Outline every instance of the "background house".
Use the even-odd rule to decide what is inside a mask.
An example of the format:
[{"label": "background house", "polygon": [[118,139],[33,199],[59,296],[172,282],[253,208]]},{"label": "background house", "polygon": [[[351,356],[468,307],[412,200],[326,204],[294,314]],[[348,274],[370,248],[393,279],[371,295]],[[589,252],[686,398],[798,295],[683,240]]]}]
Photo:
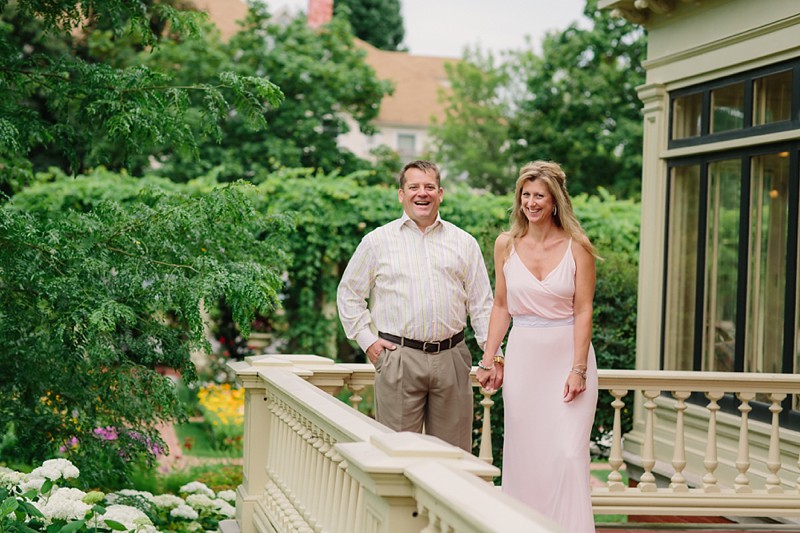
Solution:
[{"label": "background house", "polygon": [[340,145],[365,159],[370,159],[370,150],[382,145],[388,146],[400,155],[401,160],[405,161],[422,157],[430,147],[429,126],[434,118],[440,121],[444,118],[444,107],[439,98],[445,98],[449,87],[445,69],[446,64],[457,60],[439,57],[417,56],[406,53],[380,50],[363,41],[358,41],[358,45],[366,51],[368,64],[374,68],[379,79],[391,81],[394,87],[393,94],[383,99],[379,116],[374,123],[377,130],[374,135],[368,136],[361,133],[355,123],[351,122],[351,131],[340,138]]},{"label": "background house", "polygon": [[[798,220],[800,213],[800,3],[795,0],[694,0],[601,0],[599,5],[645,27],[648,33],[647,76],[638,93],[644,104],[644,147],[639,292],[636,365],[640,370],[689,370],[709,372],[742,372],[797,373],[800,356],[800,294],[798,290]],[[758,396],[751,402],[753,419],[769,420],[779,410],[782,463],[791,467],[780,472],[784,486],[796,483],[800,417],[796,394],[782,401]],[[736,474],[739,399],[725,397],[718,422],[729,439],[719,443],[719,482],[733,487]],[[702,484],[707,419],[695,418],[687,431],[687,471],[694,475],[690,482]],[[770,473],[767,424],[752,423],[750,436],[753,486],[761,486]],[[625,437],[625,457],[634,478],[641,454],[644,409],[638,404],[634,431]],[[656,471],[669,480],[673,437],[656,422]],[[694,398],[692,402],[705,405],[707,398]]]},{"label": "background house", "polygon": [[[428,152],[431,140],[428,131],[433,119],[441,120],[444,116],[444,106],[440,98],[446,98],[448,87],[445,65],[459,60],[448,58],[412,55],[406,52],[386,51],[379,49],[357,38],[355,44],[366,52],[366,61],[375,71],[379,79],[390,81],[394,88],[393,94],[383,99],[379,115],[374,122],[376,132],[372,135],[363,134],[354,120],[347,120],[351,131],[339,138],[339,145],[364,159],[373,160],[372,150],[381,146],[386,146],[397,152],[403,161],[420,158]],[[244,0],[193,0],[196,7],[207,12],[210,18],[219,28],[223,38],[227,39],[238,30],[238,21],[245,18],[248,6]],[[309,26],[318,27],[329,21],[333,15],[334,0],[309,0],[307,14]],[[279,21],[289,16],[286,12],[273,13],[274,20]]]}]

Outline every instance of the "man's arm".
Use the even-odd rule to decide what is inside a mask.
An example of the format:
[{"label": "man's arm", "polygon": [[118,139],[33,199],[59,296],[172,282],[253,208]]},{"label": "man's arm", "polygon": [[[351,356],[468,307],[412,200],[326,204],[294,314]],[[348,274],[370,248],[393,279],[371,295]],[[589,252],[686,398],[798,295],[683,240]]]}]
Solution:
[{"label": "man's arm", "polygon": [[[475,338],[480,347],[484,349],[488,334],[489,321],[493,305],[492,292],[487,270],[477,241],[473,237],[467,264],[467,268],[465,280],[465,286],[467,293],[468,314],[475,334]],[[498,348],[497,355],[503,352]]]},{"label": "man's arm", "polygon": [[371,329],[372,319],[367,304],[367,300],[374,283],[374,270],[373,255],[370,250],[370,244],[366,236],[358,246],[347,266],[337,289],[337,306],[340,320],[347,337],[356,341],[364,352],[379,339]]}]

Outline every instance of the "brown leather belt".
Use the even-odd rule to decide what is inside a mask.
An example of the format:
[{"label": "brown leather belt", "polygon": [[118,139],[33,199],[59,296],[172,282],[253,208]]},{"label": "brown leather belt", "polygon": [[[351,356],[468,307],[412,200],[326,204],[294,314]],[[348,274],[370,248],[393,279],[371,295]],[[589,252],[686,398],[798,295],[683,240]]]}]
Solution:
[{"label": "brown leather belt", "polygon": [[377,333],[379,337],[404,347],[420,350],[426,353],[436,354],[443,350],[447,350],[455,346],[464,339],[465,334],[463,330],[450,338],[436,342],[420,341],[397,336],[382,332]]}]

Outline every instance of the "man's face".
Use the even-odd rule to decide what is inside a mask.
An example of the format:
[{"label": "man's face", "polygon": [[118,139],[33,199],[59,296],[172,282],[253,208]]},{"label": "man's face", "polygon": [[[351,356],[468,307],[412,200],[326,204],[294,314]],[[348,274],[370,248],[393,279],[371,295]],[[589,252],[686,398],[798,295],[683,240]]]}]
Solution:
[{"label": "man's face", "polygon": [[399,191],[399,200],[403,205],[405,213],[423,230],[434,222],[438,214],[438,209],[443,196],[443,190],[438,184],[433,170],[426,172],[416,168],[410,168],[405,173],[405,184]]}]

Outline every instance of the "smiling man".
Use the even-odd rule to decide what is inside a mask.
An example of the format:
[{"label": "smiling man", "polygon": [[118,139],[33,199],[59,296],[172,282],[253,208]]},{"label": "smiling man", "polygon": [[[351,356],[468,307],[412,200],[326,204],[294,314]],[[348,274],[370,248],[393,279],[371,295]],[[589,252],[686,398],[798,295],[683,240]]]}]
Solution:
[{"label": "smiling man", "polygon": [[444,194],[437,165],[427,161],[414,161],[405,165],[399,175],[398,199],[404,211],[401,217],[367,234],[357,248],[344,273],[338,289],[337,299],[339,314],[346,335],[357,342],[376,369],[375,388],[376,420],[397,431],[425,432],[471,452],[471,430],[473,415],[473,398],[470,377],[472,358],[464,340],[464,329],[469,315],[478,344],[485,345],[493,300],[488,276],[478,243],[470,234],[441,219],[438,209]]}]

